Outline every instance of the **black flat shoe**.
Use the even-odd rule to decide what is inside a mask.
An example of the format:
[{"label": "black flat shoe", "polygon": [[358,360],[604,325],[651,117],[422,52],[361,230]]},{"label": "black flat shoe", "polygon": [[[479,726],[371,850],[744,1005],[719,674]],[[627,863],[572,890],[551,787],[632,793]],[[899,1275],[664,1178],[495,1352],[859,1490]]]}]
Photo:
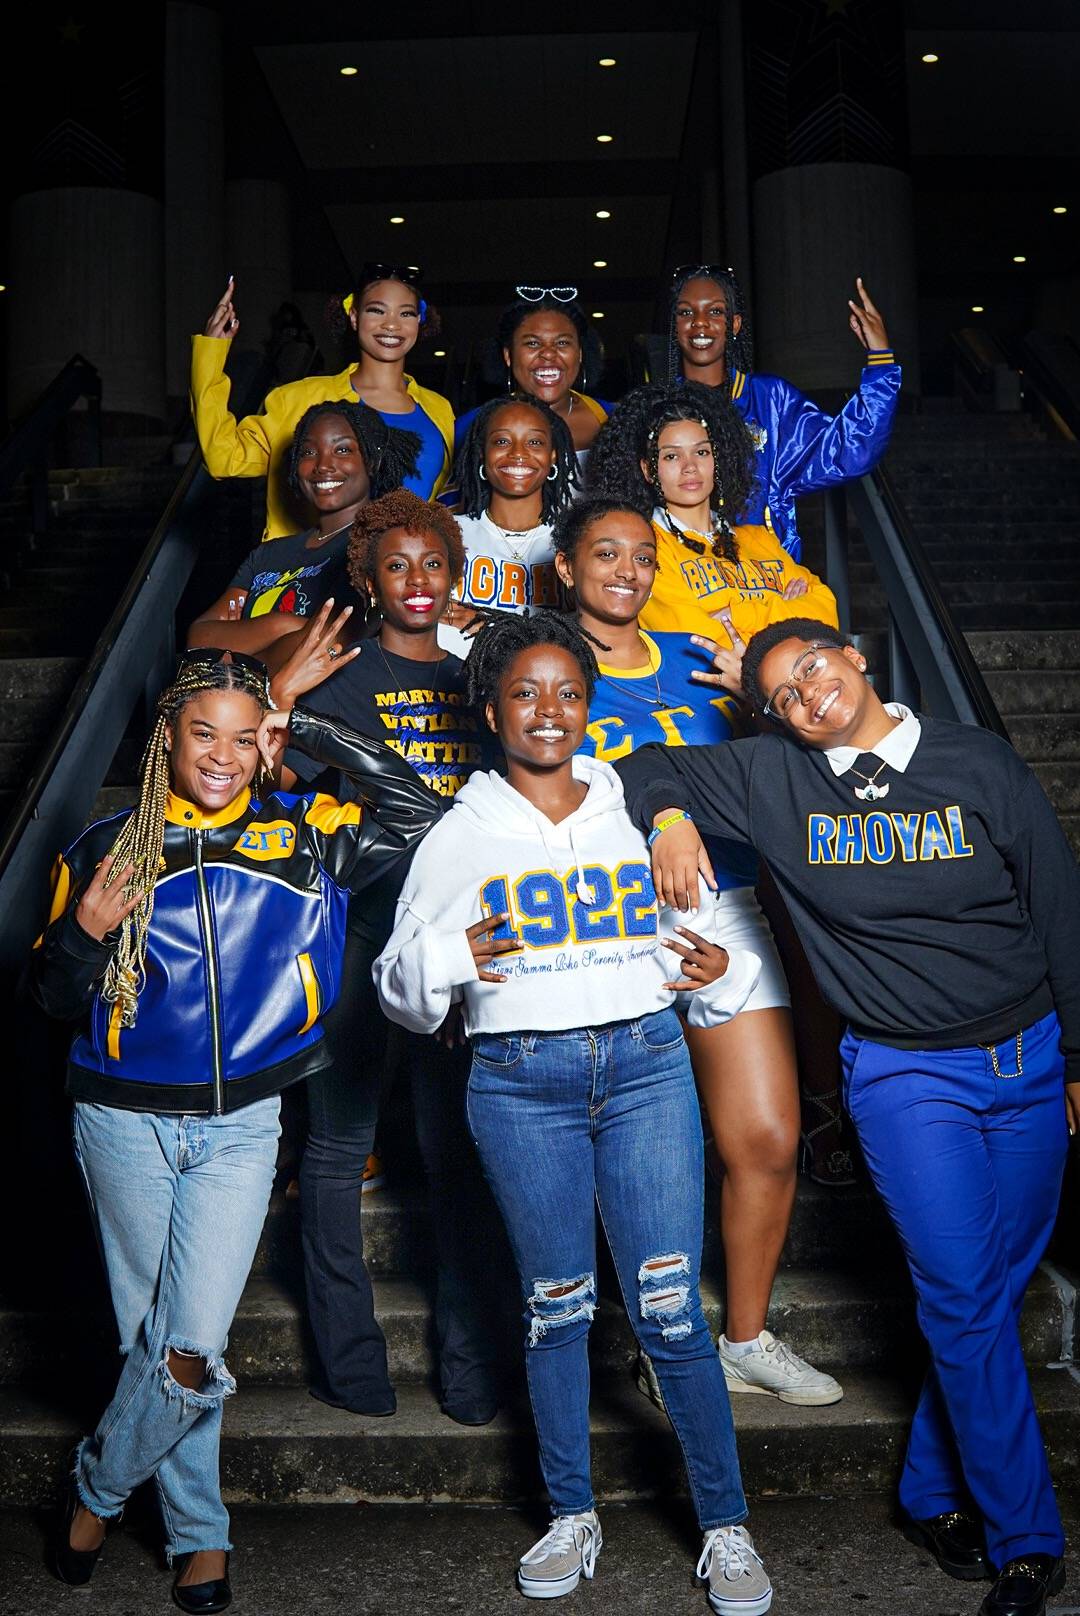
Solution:
[{"label": "black flat shoe", "polygon": [[[172,1598],[179,1608],[196,1616],[211,1616],[215,1613],[225,1611],[232,1602],[232,1593],[228,1575],[228,1555],[226,1555],[226,1573],[222,1578],[182,1586],[174,1579]],[[177,1578],[182,1575],[191,1555],[177,1556]]]},{"label": "black flat shoe", "polygon": [[345,1401],[337,1398],[321,1387],[313,1386],[309,1388],[309,1395],[327,1406],[362,1416],[380,1418],[393,1416],[397,1410],[396,1395],[393,1388],[388,1388],[385,1393],[375,1392],[351,1401]]},{"label": "black flat shoe", "polygon": [[1047,1597],[1060,1591],[1065,1584],[1065,1567],[1063,1559],[1048,1554],[1032,1553],[1010,1560],[1000,1571],[993,1586],[980,1607],[980,1616],[1044,1616]]},{"label": "black flat shoe", "polygon": [[501,1403],[494,1397],[481,1397],[468,1400],[445,1401],[441,1406],[441,1411],[444,1415],[460,1425],[477,1427],[486,1425],[494,1419],[500,1410]]},{"label": "black flat shoe", "polygon": [[73,1549],[70,1543],[70,1531],[77,1510],[81,1503],[75,1482],[70,1480],[62,1507],[62,1516],[50,1557],[51,1566],[58,1579],[69,1586],[84,1586],[89,1583],[104,1546],[104,1536],[98,1548],[84,1551]]},{"label": "black flat shoe", "polygon": [[942,1571],[958,1580],[984,1580],[994,1575],[986,1554],[983,1529],[972,1517],[960,1511],[953,1511],[922,1520],[906,1519],[902,1528],[905,1539],[926,1549],[933,1555]]}]

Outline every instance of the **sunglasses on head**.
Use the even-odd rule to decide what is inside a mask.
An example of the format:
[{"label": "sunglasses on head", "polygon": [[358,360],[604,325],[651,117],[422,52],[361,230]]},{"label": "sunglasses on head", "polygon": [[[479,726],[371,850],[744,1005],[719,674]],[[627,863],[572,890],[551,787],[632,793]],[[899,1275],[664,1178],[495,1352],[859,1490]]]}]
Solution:
[{"label": "sunglasses on head", "polygon": [[517,285],[515,289],[517,296],[526,302],[537,303],[548,297],[560,303],[570,303],[578,297],[578,288],[574,286],[560,286],[548,287],[525,285]]},{"label": "sunglasses on head", "polygon": [[361,267],[357,285],[363,286],[381,280],[394,280],[413,287],[418,283],[422,275],[421,267],[414,265],[402,265],[371,261],[367,261]]},{"label": "sunglasses on head", "polygon": [[177,657],[177,674],[189,667],[208,667],[223,663],[230,663],[254,674],[268,684],[269,676],[265,663],[259,659],[229,648],[198,647],[185,651]]},{"label": "sunglasses on head", "polygon": [[676,268],[672,274],[672,281],[676,282],[699,277],[714,279],[735,277],[733,267],[716,264],[684,264]]}]

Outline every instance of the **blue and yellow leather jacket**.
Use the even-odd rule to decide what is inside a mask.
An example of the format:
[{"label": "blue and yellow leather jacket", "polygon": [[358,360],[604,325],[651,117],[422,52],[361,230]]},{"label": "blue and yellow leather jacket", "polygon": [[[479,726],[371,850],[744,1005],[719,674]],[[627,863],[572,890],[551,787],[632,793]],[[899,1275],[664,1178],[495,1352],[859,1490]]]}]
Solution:
[{"label": "blue and yellow leather jacket", "polygon": [[733,371],[730,398],[743,417],[755,443],[755,487],[740,523],[769,526],[797,562],[801,556],[801,541],[796,525],[795,501],[798,496],[862,476],[874,467],[887,448],[899,397],[902,371],[891,351],[868,351],[859,387],[837,415],[829,415],[781,376]]},{"label": "blue and yellow leather jacket", "polygon": [[99,991],[116,937],[98,941],[81,929],[74,910],[82,890],[116,838],[128,810],[90,825],[56,863],[50,924],[34,950],[30,990],[46,1013],[66,1020],[90,1015],[69,1052],[67,1089],[74,1098],[132,1110],[188,1114],[223,1114],[265,1097],[329,1064],[319,1019],[337,998],[348,898],[404,860],[440,815],[439,799],[393,751],[331,719],[293,709],[289,743],[351,776],[361,801],[343,804],[321,793],[273,793],[260,803],[246,790],[226,808],[212,815],[169,793],[162,860],[156,881],[145,974],[134,1027],[122,1027],[118,1007],[105,1001]]}]

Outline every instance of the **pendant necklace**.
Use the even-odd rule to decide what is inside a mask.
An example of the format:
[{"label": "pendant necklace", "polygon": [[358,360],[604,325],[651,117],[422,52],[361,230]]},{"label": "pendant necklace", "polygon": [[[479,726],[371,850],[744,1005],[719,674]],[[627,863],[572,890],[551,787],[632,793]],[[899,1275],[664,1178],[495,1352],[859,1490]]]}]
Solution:
[{"label": "pendant necklace", "polygon": [[331,539],[352,526],[352,518],[350,520],[328,534],[316,536],[314,547],[320,547],[326,544]]},{"label": "pendant necklace", "polygon": [[[539,530],[545,524],[539,524],[535,527],[525,530],[508,530],[502,527],[494,521],[489,512],[484,512],[485,517],[489,524],[503,539],[511,553],[512,558],[520,564],[527,565],[525,558],[525,553]],[[513,542],[515,538],[520,540],[524,538],[524,543],[521,549],[517,548]]]},{"label": "pendant necklace", "polygon": [[882,770],[887,767],[887,763],[883,760],[872,776],[867,775],[854,767],[850,767],[848,771],[856,774],[867,783],[864,787],[853,787],[854,794],[858,800],[872,802],[883,799],[888,795],[890,788],[888,782],[878,787],[875,783]]},{"label": "pendant necklace", "polygon": [[[407,699],[398,706],[403,706],[407,714],[417,722],[421,732],[426,732],[425,718],[433,715],[423,713]],[[391,683],[392,688],[398,685],[400,677],[391,668],[380,641],[376,635],[374,642]],[[415,664],[418,670],[430,670],[430,680],[434,696],[436,671],[446,656],[439,656],[429,662]]]},{"label": "pendant necklace", "polygon": [[618,680],[620,688],[630,697],[652,707],[662,706],[664,699],[661,692],[659,677],[659,664],[651,670],[655,688],[655,695],[643,695],[630,687],[630,683],[624,677],[620,677],[620,670],[613,670],[604,676]]}]

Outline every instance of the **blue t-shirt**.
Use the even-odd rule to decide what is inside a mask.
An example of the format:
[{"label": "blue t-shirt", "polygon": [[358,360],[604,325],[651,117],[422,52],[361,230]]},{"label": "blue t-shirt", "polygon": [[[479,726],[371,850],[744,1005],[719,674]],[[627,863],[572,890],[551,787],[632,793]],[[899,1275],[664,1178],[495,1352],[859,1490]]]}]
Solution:
[{"label": "blue t-shirt", "polygon": [[[735,698],[711,686],[700,685],[688,677],[692,670],[709,671],[708,657],[691,644],[689,636],[676,633],[640,634],[649,654],[649,663],[636,671],[606,667],[598,650],[601,672],[591,703],[586,739],[580,750],[609,764],[652,741],[668,745],[711,745],[734,739],[733,719],[740,708]],[[748,844],[717,838],[705,838],[720,890],[754,885],[758,877],[758,859]]]},{"label": "blue t-shirt", "polygon": [[399,430],[413,432],[420,438],[422,447],[417,460],[417,473],[406,478],[402,486],[426,500],[431,498],[436,484],[444,469],[447,457],[446,443],[438,427],[418,403],[411,412],[405,414],[377,411],[388,427]]}]

